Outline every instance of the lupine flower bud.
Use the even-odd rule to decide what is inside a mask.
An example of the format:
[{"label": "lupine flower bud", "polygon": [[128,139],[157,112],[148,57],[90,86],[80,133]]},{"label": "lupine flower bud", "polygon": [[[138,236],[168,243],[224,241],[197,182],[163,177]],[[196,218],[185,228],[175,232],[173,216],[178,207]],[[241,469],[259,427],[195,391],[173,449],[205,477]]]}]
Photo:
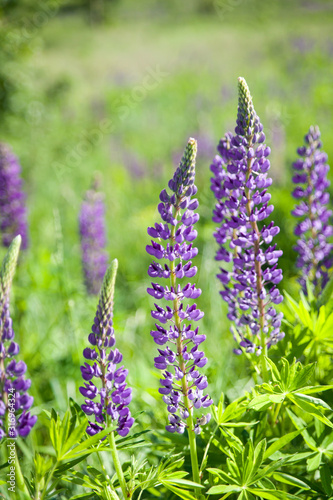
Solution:
[{"label": "lupine flower bud", "polygon": [[81,252],[83,271],[87,290],[89,294],[98,294],[107,268],[108,255],[105,250],[106,242],[105,213],[105,208],[102,194],[97,191],[97,183],[95,182],[92,188],[86,194],[85,199],[82,204],[79,219],[79,225],[81,241]]},{"label": "lupine flower bud", "polygon": [[272,222],[264,223],[275,207],[269,204],[270,196],[268,189],[273,180],[266,175],[271,165],[268,158],[271,149],[264,144],[265,138],[262,125],[254,109],[248,86],[243,78],[239,78],[239,95],[237,124],[234,134],[228,133],[221,141],[218,147],[220,155],[216,156],[211,167],[213,174],[211,188],[217,200],[212,220],[219,224],[214,235],[219,247],[216,254],[216,260],[232,264],[221,268],[217,276],[223,285],[222,297],[228,304],[228,317],[234,324],[231,330],[235,339],[241,345],[233,351],[238,355],[244,351],[258,354],[285,336],[280,329],[282,314],[277,313],[274,306],[282,301],[282,297],[277,287],[282,278],[282,273],[278,267],[278,258],[283,254],[273,243],[273,239],[280,229]]},{"label": "lupine flower bud", "polygon": [[203,419],[202,414],[194,423],[193,418],[193,409],[207,408],[213,401],[203,392],[208,385],[207,378],[199,371],[208,362],[199,345],[206,339],[193,324],[205,315],[192,301],[201,296],[201,291],[194,284],[182,282],[184,278],[192,278],[197,274],[197,268],[192,265],[192,259],[198,254],[198,249],[192,245],[198,233],[193,227],[200,217],[195,211],[198,206],[198,200],[192,197],[198,192],[194,182],[197,145],[195,139],[189,139],[184,155],[177,170],[168,185],[173,194],[168,194],[166,190],[161,191],[158,209],[163,222],[148,228],[148,233],[153,239],[145,251],[156,259],[149,266],[148,273],[153,279],[160,278],[168,280],[169,286],[154,282],[147,291],[156,300],[163,299],[170,302],[170,306],[162,307],[156,303],[151,315],[156,320],[155,329],[150,332],[155,342],[159,347],[158,355],[155,359],[155,367],[163,371],[163,377],[160,381],[162,387],[159,390],[168,409],[169,415],[169,424],[165,428],[171,432],[183,433],[187,426],[191,432],[199,433],[203,424],[209,421],[210,415]]},{"label": "lupine flower bud", "polygon": [[328,191],[330,183],[327,178],[329,167],[327,163],[327,155],[321,151],[322,145],[319,128],[311,126],[309,131],[305,138],[305,146],[298,149],[299,159],[292,165],[296,172],[292,180],[296,185],[292,195],[300,202],[291,213],[300,219],[295,228],[294,232],[299,238],[294,248],[298,255],[296,264],[300,271],[299,281],[306,294],[306,281],[307,277],[315,286],[315,292],[318,297],[328,281],[328,271],[333,263],[333,245],[327,241],[333,235],[332,218],[332,211],[327,209],[330,197]]},{"label": "lupine flower bud", "polygon": [[[123,356],[117,348],[112,349],[115,345],[115,339],[113,325],[113,310],[114,292],[118,261],[113,260],[104,277],[97,310],[88,340],[92,347],[84,349],[83,356],[92,363],[85,362],[81,369],[82,376],[86,384],[79,388],[81,393],[86,399],[81,409],[89,416],[95,415],[95,422],[90,422],[86,432],[92,436],[105,428],[108,420],[118,423],[116,430],[120,436],[126,436],[134,422],[128,407],[131,400],[131,388],[127,388],[126,381],[128,370],[121,365]],[[101,380],[99,389],[92,380],[96,378]]]},{"label": "lupine flower bud", "polygon": [[[31,384],[30,380],[24,377],[27,367],[23,361],[17,361],[13,358],[19,353],[19,346],[14,340],[14,333],[9,312],[9,296],[11,285],[17,262],[21,241],[21,236],[17,235],[11,244],[3,262],[0,274],[0,440],[7,435],[9,438],[14,438],[19,435],[23,437],[27,436],[36,422],[37,417],[30,414],[29,410],[33,402],[33,397],[26,393]],[[16,417],[16,421],[8,417],[8,412]]]},{"label": "lupine flower bud", "polygon": [[26,207],[25,203],[26,199],[25,195],[22,189],[21,168],[18,159],[6,145],[0,143],[0,227],[2,243],[5,247],[9,247],[14,237],[20,234],[22,239],[22,249],[26,249],[28,244],[27,232],[28,232],[26,211]]}]

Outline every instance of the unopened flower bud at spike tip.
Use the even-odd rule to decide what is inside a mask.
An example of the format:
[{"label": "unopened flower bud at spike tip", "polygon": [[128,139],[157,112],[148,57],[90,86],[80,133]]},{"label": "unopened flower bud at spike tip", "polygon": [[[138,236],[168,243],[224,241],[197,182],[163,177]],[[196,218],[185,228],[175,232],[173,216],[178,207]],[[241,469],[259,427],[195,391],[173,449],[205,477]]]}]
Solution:
[{"label": "unopened flower bud at spike tip", "polygon": [[0,297],[7,295],[10,289],[16,267],[22,240],[21,235],[17,235],[13,240],[9,247],[2,264],[1,271],[1,286]]},{"label": "unopened flower bud at spike tip", "polygon": [[106,272],[103,281],[101,291],[101,297],[104,302],[109,302],[107,301],[113,300],[114,294],[115,284],[118,267],[118,260],[114,259],[111,263]]},{"label": "unopened flower bud at spike tip", "polygon": [[[96,313],[88,340],[92,347],[87,347],[83,352],[85,359],[90,360],[93,364],[85,362],[81,369],[82,376],[85,383],[79,390],[86,399],[81,409],[89,416],[95,415],[95,422],[90,422],[86,432],[92,436],[104,429],[110,420],[117,423],[117,433],[123,437],[127,435],[134,422],[128,407],[131,400],[131,388],[127,386],[126,381],[128,370],[123,366],[117,367],[122,361],[123,357],[119,350],[114,347],[116,342],[113,325],[113,305],[116,275],[119,262],[115,258],[106,271],[103,281]],[[97,381],[93,381],[95,377]]]}]

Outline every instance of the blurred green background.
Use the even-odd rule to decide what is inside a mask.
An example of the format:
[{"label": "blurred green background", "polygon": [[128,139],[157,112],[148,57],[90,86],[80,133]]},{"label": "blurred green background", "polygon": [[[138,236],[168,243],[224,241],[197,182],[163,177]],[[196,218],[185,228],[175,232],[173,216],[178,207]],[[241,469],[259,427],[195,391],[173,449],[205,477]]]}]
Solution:
[{"label": "blurred green background", "polygon": [[[206,312],[200,328],[207,336],[205,348],[209,361],[207,372],[212,397],[217,400],[222,389],[231,398],[238,396],[249,380],[243,358],[230,354],[233,346],[225,306],[217,293],[220,288],[215,277],[219,267],[214,260],[215,246],[211,217],[214,201],[210,188],[210,164],[221,136],[234,128],[237,110],[237,76],[244,76],[249,84],[272,154],[274,220],[282,227],[276,243],[285,251],[281,262],[284,272],[283,288],[298,295],[295,281],[291,185],[291,165],[310,125],[319,124],[326,153],[333,158],[332,123],[333,99],[333,1],[186,0],[182,1],[132,0],[54,0],[39,2],[28,0],[2,0],[0,31],[0,140],[9,143],[21,160],[27,195],[31,246],[22,256],[14,283],[12,311],[16,335],[31,378],[36,412],[54,406],[63,412],[69,395],[82,403],[79,391],[82,353],[93,320],[97,298],[87,296],[83,285],[78,230],[78,213],[82,199],[96,171],[100,172],[106,199],[109,255],[119,259],[119,271],[116,288],[115,323],[118,346],[130,371],[129,382],[134,388],[132,410],[143,410],[139,425],[159,430],[165,426],[166,409],[157,392],[159,376],[152,363],[156,350],[149,332],[153,324],[150,312],[153,301],[145,291],[150,282],[147,272],[150,259],[144,250],[149,241],[146,228],[158,220],[157,207],[159,193],[172,175],[188,138],[192,136],[198,139],[197,184],[200,203],[198,274],[197,283],[204,291],[197,304]],[[44,446],[41,419],[29,439]]]}]

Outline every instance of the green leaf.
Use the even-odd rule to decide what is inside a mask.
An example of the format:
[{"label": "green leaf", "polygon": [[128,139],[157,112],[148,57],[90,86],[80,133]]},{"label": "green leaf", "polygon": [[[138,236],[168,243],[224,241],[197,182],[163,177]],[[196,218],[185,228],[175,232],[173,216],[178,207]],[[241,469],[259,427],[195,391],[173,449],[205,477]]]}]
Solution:
[{"label": "green leaf", "polygon": [[235,492],[240,492],[241,490],[242,489],[238,486],[234,485],[215,485],[210,488],[207,493],[209,495],[219,494]]},{"label": "green leaf", "polygon": [[234,477],[230,476],[223,471],[219,469],[213,468],[207,468],[207,471],[212,474],[219,477],[222,481],[226,481],[228,484],[233,483],[236,487],[238,484],[238,483],[236,479]]},{"label": "green leaf", "polygon": [[301,433],[303,429],[299,429],[299,430],[289,433],[276,440],[273,444],[269,446],[264,455],[265,460],[275,453],[277,451],[284,447],[284,446],[290,442]]},{"label": "green leaf", "polygon": [[273,380],[277,382],[280,381],[281,377],[280,376],[280,372],[277,367],[274,363],[269,357],[265,356],[266,361],[269,365],[270,366],[273,378]]},{"label": "green leaf", "polygon": [[266,500],[288,500],[286,499],[295,500],[299,500],[299,497],[282,491],[271,490],[257,489],[249,489],[249,491],[258,496]]},{"label": "green leaf", "polygon": [[330,427],[333,428],[333,426],[332,422],[328,419],[321,413],[319,409],[318,409],[311,403],[303,399],[307,396],[297,393],[293,393],[288,396],[293,403],[300,408],[310,414],[317,418]]},{"label": "green leaf", "polygon": [[[305,366],[301,368],[295,376],[290,385],[289,390],[292,391],[296,390],[305,386],[308,381],[312,378],[315,368],[315,364],[313,363]],[[300,366],[300,364],[297,365]]]},{"label": "green leaf", "polygon": [[249,402],[248,407],[253,409],[257,411],[263,411],[270,407],[271,406],[271,402],[268,395],[264,394],[264,395],[257,396],[255,397]]},{"label": "green leaf", "polygon": [[320,469],[320,473],[321,481],[323,488],[325,492],[328,496],[332,495],[332,480],[331,475],[330,468],[328,464],[324,464]]},{"label": "green leaf", "polygon": [[76,444],[81,440],[85,433],[85,432],[87,425],[87,420],[83,420],[72,432],[69,436],[67,440],[63,445],[61,451],[62,455],[61,459],[66,459],[66,453]]},{"label": "green leaf", "polygon": [[187,490],[182,489],[178,488],[171,484],[167,482],[161,481],[161,485],[162,483],[166,488],[174,493],[180,498],[184,500],[195,500],[196,498],[194,495]]},{"label": "green leaf", "polygon": [[317,409],[322,410],[327,410],[332,411],[331,407],[324,401],[318,398],[315,398],[311,396],[297,392],[293,392],[293,397],[298,397],[296,398],[301,399],[304,401],[308,403]]},{"label": "green leaf", "polygon": [[273,403],[277,403],[279,404],[283,402],[286,396],[285,394],[272,394],[268,396],[270,401]]},{"label": "green leaf", "polygon": [[316,453],[313,457],[308,459],[307,462],[307,469],[309,472],[318,470],[321,462],[321,457],[322,457],[321,453]]},{"label": "green leaf", "polygon": [[66,455],[66,461],[72,458],[76,458],[80,455],[85,454],[88,450],[90,453],[101,450],[98,448],[92,448],[90,447],[98,443],[103,437],[107,436],[110,432],[114,430],[114,427],[110,427],[90,437],[81,443],[76,447],[68,452]]},{"label": "green leaf", "polygon": [[319,308],[324,305],[327,304],[332,296],[333,292],[333,275],[332,275],[321,294],[321,295],[318,301],[318,308]]},{"label": "green leaf", "polygon": [[278,472],[277,472],[273,474],[273,478],[278,481],[283,483],[292,485],[305,490],[311,489],[308,485],[299,479],[284,473]]},{"label": "green leaf", "polygon": [[306,387],[302,389],[298,389],[297,393],[308,394],[309,394],[321,392],[328,390],[333,389],[333,385],[327,385],[323,386],[319,385],[320,386],[316,386]]},{"label": "green leaf", "polygon": [[259,442],[254,451],[254,461],[250,479],[254,476],[260,467],[264,459],[264,455],[266,450],[266,439],[263,439],[263,440]]},{"label": "green leaf", "polygon": [[306,428],[306,424],[303,419],[302,419],[294,414],[290,409],[287,409],[287,413],[292,421],[296,428],[300,430],[304,440],[309,447],[310,448],[316,451],[317,447],[315,440],[309,435],[309,434]]}]

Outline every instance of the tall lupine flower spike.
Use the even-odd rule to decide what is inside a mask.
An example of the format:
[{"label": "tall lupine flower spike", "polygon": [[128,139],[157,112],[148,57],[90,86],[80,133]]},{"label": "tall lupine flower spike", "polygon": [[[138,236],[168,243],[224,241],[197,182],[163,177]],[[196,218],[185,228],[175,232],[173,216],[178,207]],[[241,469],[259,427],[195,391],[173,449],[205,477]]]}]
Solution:
[{"label": "tall lupine flower spike", "polygon": [[[215,260],[231,263],[231,271],[229,266],[221,267],[218,276],[223,285],[222,297],[228,304],[228,318],[235,323],[231,330],[235,339],[241,346],[233,351],[240,355],[244,349],[247,353],[266,354],[268,348],[285,336],[280,330],[282,314],[277,312],[274,306],[283,300],[276,285],[282,280],[282,271],[277,267],[278,259],[282,254],[272,242],[279,229],[273,222],[263,223],[273,211],[273,205],[269,205],[270,196],[268,189],[273,180],[266,176],[271,164],[268,159],[271,149],[264,144],[265,138],[262,125],[254,109],[248,86],[243,78],[239,78],[239,95],[237,124],[234,134],[227,134],[221,141],[218,148],[220,155],[215,157],[211,169],[214,174],[211,187],[217,200],[212,220],[220,225],[214,235],[219,246]],[[266,365],[263,356],[263,377],[266,372]]]},{"label": "tall lupine flower spike", "polygon": [[297,185],[293,192],[293,197],[300,201],[292,212],[295,217],[301,218],[294,230],[295,235],[299,237],[297,244],[294,248],[298,255],[296,266],[301,270],[299,281],[305,293],[307,293],[306,286],[307,277],[315,285],[315,295],[319,295],[328,281],[328,271],[333,265],[333,245],[328,242],[328,238],[333,235],[332,218],[332,211],[327,208],[330,198],[327,190],[330,184],[327,178],[329,167],[327,163],[327,155],[321,151],[322,145],[319,128],[311,126],[308,133],[305,137],[305,146],[298,149],[299,159],[292,165],[296,172],[292,181]]},{"label": "tall lupine flower spike", "polygon": [[87,290],[89,294],[98,294],[107,268],[108,256],[105,250],[106,242],[105,213],[105,207],[102,193],[98,192],[98,183],[96,180],[91,189],[86,192],[85,199],[82,204],[79,219],[79,226],[81,241],[81,252],[83,271]]},{"label": "tall lupine flower spike", "polygon": [[26,211],[26,198],[22,188],[21,167],[17,157],[12,152],[9,147],[4,144],[0,144],[0,230],[2,239],[2,243],[5,247],[9,247],[14,237],[20,234],[22,239],[21,249],[26,249],[28,245],[28,240],[27,235],[28,231]]},{"label": "tall lupine flower spike", "polygon": [[[155,367],[163,371],[160,391],[169,413],[169,423],[165,428],[170,432],[184,433],[186,427],[189,434],[194,481],[199,482],[195,444],[195,434],[200,433],[202,425],[210,420],[210,414],[202,415],[202,410],[211,405],[212,400],[202,392],[208,387],[207,377],[201,374],[200,370],[207,362],[204,352],[200,350],[200,344],[207,338],[192,324],[202,318],[204,314],[195,304],[185,303],[199,297],[202,291],[193,284],[183,282],[183,278],[193,278],[198,271],[191,261],[198,253],[198,249],[192,245],[197,236],[194,225],[200,217],[195,211],[198,206],[198,199],[191,198],[198,192],[194,182],[197,145],[195,140],[191,138],[188,142],[181,162],[168,186],[172,193],[170,196],[165,189],[160,194],[161,203],[157,206],[163,222],[148,228],[148,233],[154,240],[146,248],[147,252],[161,262],[152,261],[147,272],[152,279],[160,278],[169,280],[169,286],[153,282],[151,287],[146,291],[157,300],[164,299],[172,304],[164,307],[157,304],[151,314],[156,321],[155,329],[150,332],[155,342],[159,346],[158,355],[155,359]],[[193,410],[200,410],[200,416],[194,421]]]},{"label": "tall lupine flower spike", "polygon": [[[87,398],[82,406],[83,411],[89,416],[95,416],[95,422],[90,422],[86,432],[92,436],[104,429],[111,422],[117,425],[116,431],[122,436],[126,436],[134,422],[128,407],[131,400],[131,388],[127,387],[126,382],[128,371],[124,366],[120,366],[123,357],[117,348],[112,349],[115,345],[115,339],[113,325],[113,312],[114,290],[118,263],[117,259],[113,260],[104,277],[97,310],[88,340],[92,347],[85,348],[83,352],[84,358],[93,363],[85,362],[81,369],[83,379],[86,383],[79,389],[82,395]],[[100,388],[96,386],[93,379],[100,379]]]},{"label": "tall lupine flower spike", "polygon": [[[23,361],[16,361],[15,358],[19,351],[19,346],[14,340],[14,333],[9,312],[9,295],[19,253],[21,242],[21,236],[17,235],[12,242],[4,259],[0,274],[0,440],[7,435],[11,438],[19,436],[26,437],[36,423],[37,417],[30,414],[29,410],[33,402],[33,398],[27,392],[31,384],[30,380],[24,377],[27,367]],[[13,421],[12,415],[16,416],[16,421]],[[10,414],[7,421],[8,409]]]}]

